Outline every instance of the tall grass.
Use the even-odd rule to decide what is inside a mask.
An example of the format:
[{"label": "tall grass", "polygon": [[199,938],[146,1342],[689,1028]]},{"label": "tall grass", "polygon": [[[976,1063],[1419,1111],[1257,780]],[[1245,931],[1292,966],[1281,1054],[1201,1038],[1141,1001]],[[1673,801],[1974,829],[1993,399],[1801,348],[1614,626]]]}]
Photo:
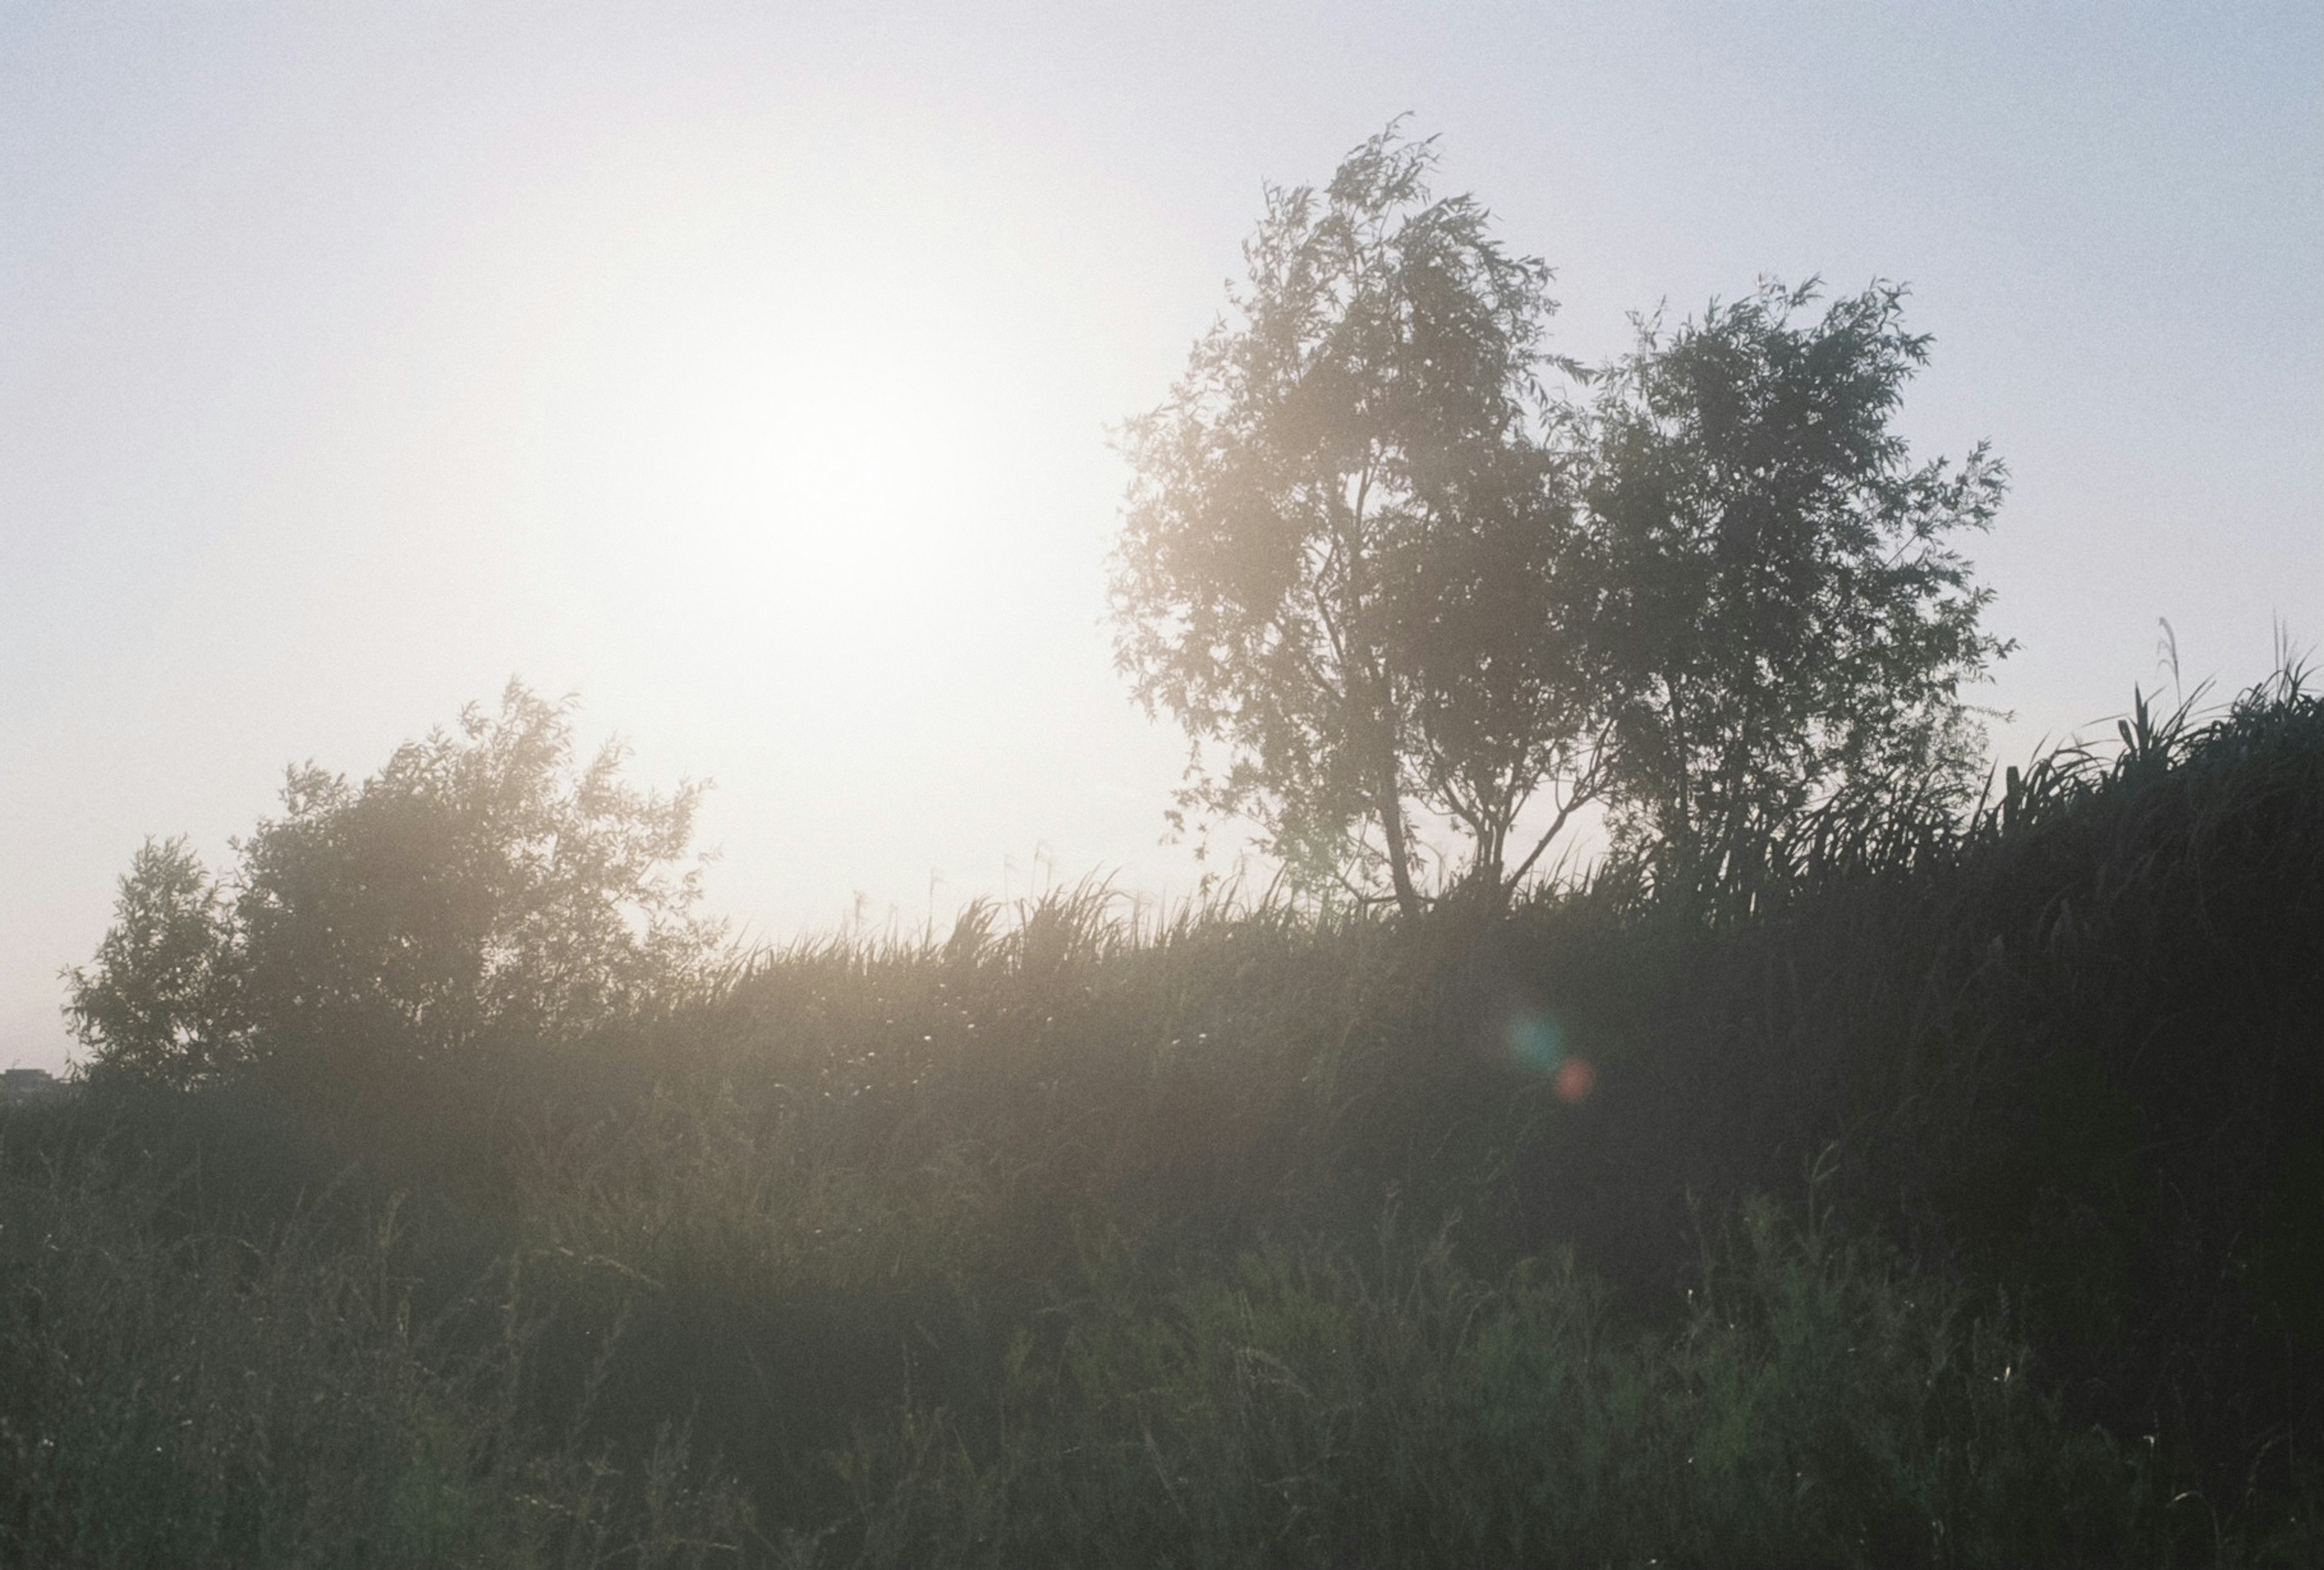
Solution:
[{"label": "tall grass", "polygon": [[1604,1289],[1562,1256],[1523,1263],[1491,1282],[1465,1271],[1442,1238],[1416,1251],[1388,1238],[1373,1261],[1282,1245],[1157,1283],[1116,1257],[1096,1258],[1048,1323],[1019,1332],[997,1402],[967,1415],[909,1407],[842,1456],[858,1510],[832,1542],[837,1561],[877,1565],[1985,1565],[2116,1563],[2168,1539],[2166,1500],[2148,1455],[2069,1421],[2037,1387],[1997,1315],[1972,1316],[1961,1294],[1750,1205],[1674,1327],[1644,1332],[1619,1322]]},{"label": "tall grass", "polygon": [[77,1172],[14,1159],[0,1188],[0,1564],[156,1566],[696,1564],[737,1542],[747,1519],[733,1495],[687,1476],[684,1433],[664,1426],[652,1435],[635,1476],[627,1478],[570,1435],[530,1431],[518,1419],[530,1329],[540,1322],[508,1268],[496,1269],[430,1318],[419,1314],[395,1202],[373,1208],[374,1234],[354,1246],[330,1237],[350,1216],[327,1192],[260,1240],[187,1232],[179,1187],[111,1149],[86,1155]]},{"label": "tall grass", "polygon": [[967,916],[945,942],[831,941],[767,955],[590,1039],[416,1071],[355,1111],[271,1104],[240,1092],[21,1110],[2,1124],[6,1557],[32,1562],[1044,1564],[1914,1564],[2311,1562],[2318,1553],[2324,1295],[2324,707],[2290,677],[2211,718],[2137,712],[2118,753],[2053,753],[1971,823],[1817,824],[1737,918],[1711,924],[1657,906],[1618,872],[1487,922],[1468,911],[1422,923],[1225,903],[1143,924],[1093,884]]}]

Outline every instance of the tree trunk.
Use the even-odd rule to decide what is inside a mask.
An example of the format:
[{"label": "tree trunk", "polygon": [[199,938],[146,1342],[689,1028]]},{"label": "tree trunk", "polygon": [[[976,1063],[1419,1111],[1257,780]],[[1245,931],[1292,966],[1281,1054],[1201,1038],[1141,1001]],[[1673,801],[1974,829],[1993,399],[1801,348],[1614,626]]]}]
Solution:
[{"label": "tree trunk", "polygon": [[1383,714],[1379,728],[1380,739],[1377,808],[1383,830],[1393,888],[1400,911],[1408,918],[1420,915],[1423,904],[1411,873],[1398,783],[1397,758],[1392,722]]}]

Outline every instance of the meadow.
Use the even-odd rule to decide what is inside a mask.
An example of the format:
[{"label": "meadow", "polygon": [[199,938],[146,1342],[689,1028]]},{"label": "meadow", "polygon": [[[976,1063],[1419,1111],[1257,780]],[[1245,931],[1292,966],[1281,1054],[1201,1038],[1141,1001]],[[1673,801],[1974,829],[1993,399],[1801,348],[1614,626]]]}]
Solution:
[{"label": "meadow", "polygon": [[331,1095],[257,1084],[106,1085],[0,1116],[0,1565],[2303,1565],[2324,1553],[2324,700],[2286,674],[2208,718],[2137,710],[2115,748],[2060,750],[2008,776],[1973,819],[1827,823],[1783,847],[1748,900],[1716,912],[1675,908],[1618,864],[1499,910],[1392,914],[1227,899],[1143,922],[1098,883],[968,913],[945,938],[842,937],[753,956],[573,1040],[510,1041]]}]

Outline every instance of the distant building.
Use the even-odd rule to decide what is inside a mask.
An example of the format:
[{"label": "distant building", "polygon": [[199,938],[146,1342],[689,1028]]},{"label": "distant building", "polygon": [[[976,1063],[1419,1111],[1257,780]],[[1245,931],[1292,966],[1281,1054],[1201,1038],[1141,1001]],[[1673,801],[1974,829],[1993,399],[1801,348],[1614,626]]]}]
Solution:
[{"label": "distant building", "polygon": [[37,1103],[62,1096],[74,1087],[44,1069],[19,1067],[0,1071],[0,1106],[14,1106]]}]

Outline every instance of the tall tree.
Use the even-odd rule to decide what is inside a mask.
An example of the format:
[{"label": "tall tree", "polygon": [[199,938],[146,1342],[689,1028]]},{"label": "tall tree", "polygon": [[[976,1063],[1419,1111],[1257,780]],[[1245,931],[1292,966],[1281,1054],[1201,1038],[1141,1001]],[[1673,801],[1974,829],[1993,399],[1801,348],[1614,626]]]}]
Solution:
[{"label": "tall tree", "polygon": [[[1554,309],[1545,263],[1505,252],[1474,199],[1431,195],[1432,143],[1404,141],[1393,127],[1351,152],[1325,189],[1268,188],[1263,221],[1244,249],[1249,282],[1230,293],[1231,315],[1198,343],[1168,402],[1127,425],[1123,445],[1135,472],[1111,586],[1119,663],[1149,711],[1168,710],[1188,732],[1191,757],[1179,809],[1249,817],[1295,873],[1419,910],[1431,892],[1416,825],[1444,824],[1468,842],[1467,881],[1504,897],[1599,784],[1586,589],[1559,459],[1542,437],[1546,325]],[[1548,829],[1510,869],[1510,834],[1545,781],[1556,792]]]},{"label": "tall tree", "polygon": [[1946,807],[1970,789],[1981,743],[1960,692],[2008,648],[1979,626],[1991,591],[1976,586],[1954,540],[1988,527],[2004,496],[2006,472],[1980,443],[1961,464],[1916,463],[1892,421],[1909,378],[1926,360],[1929,339],[1903,327],[1904,289],[1880,283],[1802,319],[1820,296],[1814,282],[1793,290],[1773,282],[1668,332],[1643,320],[1635,351],[1608,368],[1574,428],[1591,534],[1606,559],[1609,594],[1600,631],[1608,668],[1617,672],[1618,834],[1643,855],[1665,890],[1689,899],[1744,900],[1785,835],[1820,809],[1864,824],[1913,802]]}]

